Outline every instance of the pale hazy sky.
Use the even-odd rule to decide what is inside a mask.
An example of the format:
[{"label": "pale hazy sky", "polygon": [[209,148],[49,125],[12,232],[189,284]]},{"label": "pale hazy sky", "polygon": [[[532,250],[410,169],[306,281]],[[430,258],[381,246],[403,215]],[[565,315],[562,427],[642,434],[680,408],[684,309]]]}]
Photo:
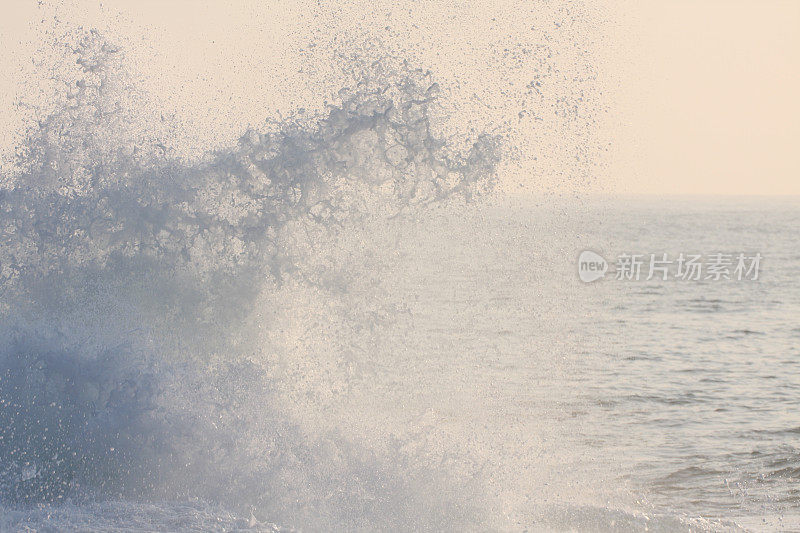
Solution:
[{"label": "pale hazy sky", "polygon": [[760,194],[800,194],[800,26],[800,3],[795,0],[688,0],[648,1],[616,3],[618,50],[610,50],[612,59],[607,71],[619,72],[619,84],[612,107],[619,110],[621,124],[615,131],[616,158],[610,169],[620,188],[646,192]]},{"label": "pale hazy sky", "polygon": [[[590,8],[565,10],[575,22],[568,32],[553,24],[566,16],[557,3],[541,4],[516,0],[493,2],[490,10],[480,2],[392,2],[387,0],[335,2],[321,6],[316,2],[225,2],[90,1],[64,0],[44,10],[31,1],[6,4],[0,26],[0,144],[6,150],[13,145],[23,119],[12,105],[29,89],[30,72],[44,18],[55,14],[65,23],[112,31],[121,41],[134,68],[169,112],[186,118],[185,136],[198,145],[238,135],[247,123],[258,123],[277,110],[298,106],[316,107],[315,92],[298,90],[313,78],[314,64],[307,59],[308,45],[353,27],[367,36],[380,30],[388,43],[398,42],[444,79],[457,79],[453,92],[466,105],[486,104],[469,115],[493,120],[503,113],[502,99],[512,93],[496,90],[505,77],[524,79],[526,64],[515,74],[492,68],[501,61],[513,62],[515,41],[531,48],[547,35],[548,45],[559,51],[569,39],[581,41],[561,56],[562,66],[588,60],[597,72],[596,95],[586,98],[598,111],[597,138],[610,147],[592,170],[601,192],[701,194],[800,194],[800,102],[800,2],[789,0],[607,0]],[[529,182],[529,192],[557,173],[569,152],[547,158],[560,150],[558,140],[572,134],[565,129],[532,126],[521,135],[544,156],[518,179]],[[548,189],[559,188],[559,179],[549,179]],[[215,124],[205,132],[196,125],[202,122]]]}]

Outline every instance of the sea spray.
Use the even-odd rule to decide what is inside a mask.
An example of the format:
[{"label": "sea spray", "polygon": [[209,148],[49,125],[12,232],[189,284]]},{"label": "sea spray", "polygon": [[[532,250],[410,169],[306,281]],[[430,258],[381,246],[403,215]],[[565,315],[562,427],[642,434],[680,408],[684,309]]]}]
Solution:
[{"label": "sea spray", "polygon": [[465,153],[432,134],[430,109],[439,89],[429,73],[389,61],[353,65],[362,71],[359,84],[340,90],[337,103],[319,115],[296,114],[243,134],[238,145],[191,163],[172,156],[156,144],[128,136],[117,48],[90,31],[71,50],[81,75],[69,83],[61,105],[37,120],[18,151],[13,172],[1,177],[0,192],[0,398],[3,408],[0,438],[0,497],[8,504],[119,499],[159,501],[201,499],[232,508],[253,510],[263,518],[306,527],[454,527],[454,516],[474,524],[478,520],[466,503],[443,496],[444,479],[411,469],[406,471],[335,431],[321,437],[298,426],[275,403],[269,367],[281,354],[265,354],[253,330],[272,327],[251,317],[254,299],[289,284],[308,288],[333,301],[359,271],[378,276],[368,256],[338,254],[343,241],[363,252],[361,232],[452,199],[468,200],[491,189],[501,150],[497,136],[479,135]]}]

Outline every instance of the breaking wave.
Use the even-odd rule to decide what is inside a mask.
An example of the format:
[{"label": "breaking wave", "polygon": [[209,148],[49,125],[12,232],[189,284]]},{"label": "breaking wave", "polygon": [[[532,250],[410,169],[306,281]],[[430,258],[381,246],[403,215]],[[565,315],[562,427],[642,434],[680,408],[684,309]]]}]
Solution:
[{"label": "breaking wave", "polygon": [[9,506],[59,502],[150,501],[205,501],[288,525],[316,528],[450,528],[479,522],[455,488],[420,468],[398,471],[392,462],[336,431],[314,432],[296,422],[280,405],[270,368],[281,354],[265,352],[257,333],[273,326],[254,310],[256,300],[287,286],[303,287],[332,300],[360,277],[379,276],[381,258],[364,252],[363,236],[368,230],[417,213],[433,204],[468,201],[491,190],[501,153],[499,137],[479,134],[465,151],[432,133],[432,112],[439,89],[429,73],[392,61],[358,64],[360,82],[339,92],[337,102],[316,116],[300,113],[243,133],[237,145],[190,162],[168,153],[161,144],[127,135],[120,51],[91,31],[69,52],[78,69],[59,105],[36,120],[0,185],[0,501]]}]

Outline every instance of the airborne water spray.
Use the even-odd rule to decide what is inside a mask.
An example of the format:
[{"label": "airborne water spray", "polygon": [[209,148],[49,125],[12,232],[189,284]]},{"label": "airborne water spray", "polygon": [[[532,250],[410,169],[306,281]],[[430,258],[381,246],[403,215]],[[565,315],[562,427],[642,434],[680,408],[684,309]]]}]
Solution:
[{"label": "airborne water spray", "polygon": [[275,405],[268,369],[272,361],[254,355],[251,312],[255,297],[288,284],[310,287],[333,298],[348,282],[350,264],[331,262],[336,245],[366,227],[413,214],[428,205],[489,192],[501,150],[498,137],[480,134],[467,152],[459,152],[431,133],[430,107],[435,105],[438,89],[430,74],[391,62],[354,65],[363,70],[358,84],[339,92],[339,101],[317,116],[295,115],[261,129],[247,131],[236,146],[213,154],[200,163],[185,163],[152,144],[125,135],[118,50],[92,31],[81,38],[71,53],[80,70],[58,107],[44,115],[28,133],[11,171],[0,182],[0,477],[0,497],[5,505],[115,500],[180,501],[198,499],[228,508],[248,509],[273,521],[324,528],[408,525],[440,528],[469,513],[466,502],[438,501],[431,496],[438,482],[397,470],[365,448],[339,435],[311,438]]}]

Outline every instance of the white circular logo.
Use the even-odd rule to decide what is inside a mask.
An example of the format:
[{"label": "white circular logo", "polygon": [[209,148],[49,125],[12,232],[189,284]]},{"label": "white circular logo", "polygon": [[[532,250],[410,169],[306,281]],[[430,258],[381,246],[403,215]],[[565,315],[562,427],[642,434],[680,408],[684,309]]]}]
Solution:
[{"label": "white circular logo", "polygon": [[586,250],[580,253],[578,260],[578,273],[581,280],[587,283],[595,281],[603,277],[608,269],[608,264],[604,258],[598,254],[590,250]]}]

